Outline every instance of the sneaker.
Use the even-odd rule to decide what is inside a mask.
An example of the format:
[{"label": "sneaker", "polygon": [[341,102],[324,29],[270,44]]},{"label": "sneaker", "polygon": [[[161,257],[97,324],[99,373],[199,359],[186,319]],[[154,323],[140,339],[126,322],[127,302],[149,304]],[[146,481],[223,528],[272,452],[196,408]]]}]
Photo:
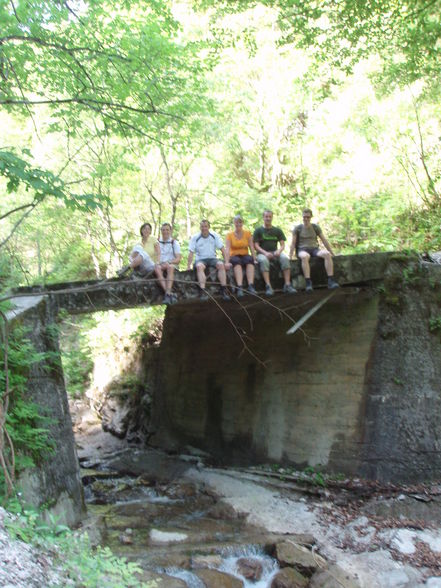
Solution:
[{"label": "sneaker", "polygon": [[305,292],[309,293],[313,292],[313,288],[312,283],[307,283],[305,288]]},{"label": "sneaker", "polygon": [[163,304],[168,305],[170,305],[172,303],[171,298],[172,297],[168,294],[165,294],[163,298]]},{"label": "sneaker", "polygon": [[271,286],[270,284],[267,284],[265,288],[265,295],[268,296],[272,296],[274,295],[274,291]]},{"label": "sneaker", "polygon": [[205,301],[209,299],[209,297],[205,289],[201,289],[200,298],[201,301]]},{"label": "sneaker", "polygon": [[283,288],[283,293],[289,294],[293,294],[297,292],[297,290],[290,284],[285,284]]},{"label": "sneaker", "polygon": [[253,284],[252,284],[248,286],[247,291],[251,294],[255,294],[253,295],[257,294],[257,293]]},{"label": "sneaker", "polygon": [[237,290],[236,294],[238,298],[240,298],[244,297],[244,292],[242,287],[238,287]]},{"label": "sneaker", "polygon": [[338,283],[332,278],[329,278],[328,281],[328,289],[335,289],[340,287]]},{"label": "sneaker", "polygon": [[231,298],[226,288],[225,287],[221,289],[221,291],[222,297],[224,301],[230,301],[231,299]]}]

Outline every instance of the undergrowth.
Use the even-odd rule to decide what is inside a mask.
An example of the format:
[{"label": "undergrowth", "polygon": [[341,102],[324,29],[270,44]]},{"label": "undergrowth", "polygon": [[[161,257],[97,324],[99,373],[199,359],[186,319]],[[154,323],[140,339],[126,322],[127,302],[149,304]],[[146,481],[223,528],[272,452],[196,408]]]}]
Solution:
[{"label": "undergrowth", "polygon": [[11,515],[5,518],[5,525],[11,538],[23,541],[32,545],[45,552],[53,559],[54,568],[61,580],[51,586],[74,586],[84,588],[95,588],[99,587],[114,588],[154,588],[158,585],[155,581],[143,582],[137,578],[137,574],[142,572],[141,568],[136,564],[114,555],[108,547],[92,547],[87,533],[80,534],[63,525],[58,524],[56,519],[50,516],[45,519],[35,509],[24,507],[17,498],[13,498],[5,505]]}]

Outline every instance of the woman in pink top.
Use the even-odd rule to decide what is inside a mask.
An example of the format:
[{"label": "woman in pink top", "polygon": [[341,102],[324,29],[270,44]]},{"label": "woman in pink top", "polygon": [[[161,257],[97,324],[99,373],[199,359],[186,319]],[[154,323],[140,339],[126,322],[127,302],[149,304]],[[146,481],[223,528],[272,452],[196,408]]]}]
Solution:
[{"label": "woman in pink top", "polygon": [[237,286],[237,296],[240,297],[244,296],[243,287],[243,267],[245,269],[248,285],[247,291],[252,294],[257,294],[254,285],[254,275],[255,271],[254,266],[256,262],[256,255],[251,233],[243,228],[243,220],[240,215],[236,215],[233,220],[235,228],[233,232],[227,234],[226,239],[226,247],[225,268],[228,269],[232,266]]}]

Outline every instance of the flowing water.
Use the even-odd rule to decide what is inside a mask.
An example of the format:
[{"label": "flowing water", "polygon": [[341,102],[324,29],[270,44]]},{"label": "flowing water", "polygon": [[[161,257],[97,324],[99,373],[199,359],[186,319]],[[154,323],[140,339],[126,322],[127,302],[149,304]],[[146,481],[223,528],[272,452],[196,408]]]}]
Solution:
[{"label": "flowing water", "polygon": [[[196,575],[201,567],[219,570],[242,580],[244,586],[267,588],[278,569],[278,563],[266,554],[261,546],[264,541],[262,531],[247,524],[207,489],[185,481],[183,474],[190,464],[151,450],[126,449],[94,462],[82,461],[82,476],[89,515],[93,516],[101,531],[101,544],[110,547],[114,553],[136,562],[145,570],[181,580],[175,586],[187,586],[191,588],[204,588],[206,584]],[[248,580],[241,574],[238,565],[243,558],[250,560],[260,569],[257,581]]]}]

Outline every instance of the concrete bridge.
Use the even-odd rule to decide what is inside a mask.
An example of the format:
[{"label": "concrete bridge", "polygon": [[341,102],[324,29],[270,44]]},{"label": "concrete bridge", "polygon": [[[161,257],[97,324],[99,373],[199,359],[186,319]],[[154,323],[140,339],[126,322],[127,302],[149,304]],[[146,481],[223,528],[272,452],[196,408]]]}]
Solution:
[{"label": "concrete bridge", "polygon": [[[72,314],[78,314],[162,304],[163,294],[154,278],[142,280],[112,278],[107,280],[94,280],[52,284],[42,287],[25,287],[14,290],[15,302],[18,311],[33,303],[31,298],[43,296],[49,301],[53,311],[58,312],[61,308]],[[380,282],[383,278],[390,258],[394,254],[386,253],[370,254],[335,257],[335,276],[342,286]],[[197,300],[199,294],[193,271],[177,272],[174,290],[180,302]],[[311,265],[312,278],[316,285],[324,287],[327,283],[322,261],[313,259]],[[300,295],[304,286],[299,261],[292,261],[292,276],[294,285],[299,288]],[[212,282],[207,284],[209,293],[216,297],[218,289],[212,274]],[[276,272],[271,275],[272,283],[281,288],[282,284],[281,276]],[[257,271],[256,285],[263,290],[263,283]]]},{"label": "concrete bridge", "polygon": [[[179,272],[176,283],[178,303],[167,309],[153,385],[153,416],[149,424],[154,444],[176,449],[188,443],[207,450],[224,463],[275,461],[300,466],[321,464],[325,470],[389,481],[402,482],[435,479],[441,475],[441,390],[441,340],[438,332],[430,330],[430,319],[441,315],[441,267],[399,254],[383,253],[335,257],[335,274],[343,289],[306,323],[303,330],[288,338],[285,331],[325,295],[319,287],[312,294],[276,295],[268,302],[248,296],[239,302],[200,302],[193,272]],[[53,327],[61,310],[74,314],[161,304],[162,293],[154,280],[114,280],[53,284],[44,288],[22,288],[14,292],[15,309],[7,315],[12,324],[24,324],[37,351],[51,351],[49,358],[31,368],[28,380],[28,395],[35,402],[48,408],[56,420],[51,432],[57,443],[57,454],[39,470],[25,473],[23,480],[27,500],[34,503],[52,500],[69,524],[81,517],[81,487],[56,332]],[[321,260],[312,260],[313,283],[325,286],[326,278]],[[292,262],[293,284],[302,286],[298,262]],[[281,275],[271,277],[276,288],[281,286]],[[212,284],[208,291],[216,296],[217,286]]]}]

